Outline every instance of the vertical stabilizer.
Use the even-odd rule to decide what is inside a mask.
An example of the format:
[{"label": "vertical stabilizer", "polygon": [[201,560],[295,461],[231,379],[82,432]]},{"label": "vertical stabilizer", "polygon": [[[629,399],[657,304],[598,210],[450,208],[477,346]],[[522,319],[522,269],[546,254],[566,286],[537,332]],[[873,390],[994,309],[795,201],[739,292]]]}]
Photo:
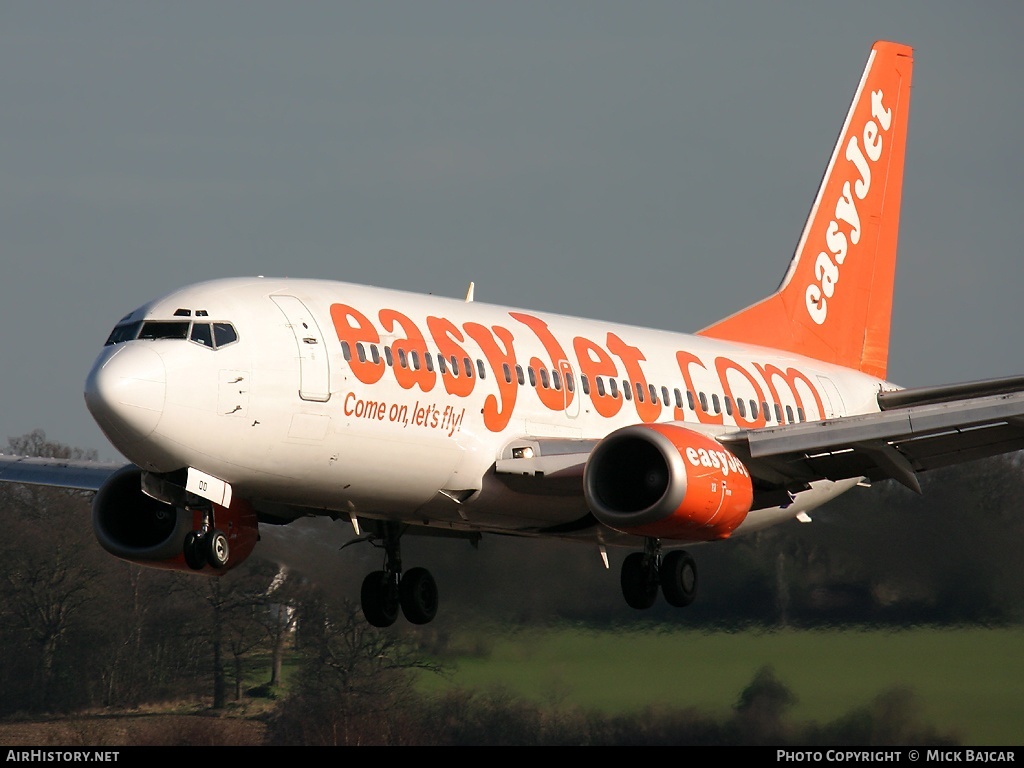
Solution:
[{"label": "vertical stabilizer", "polygon": [[699,332],[701,336],[777,348],[852,368],[884,378],[886,373],[913,58],[911,47],[883,41],[875,43],[788,270],[775,294]]}]

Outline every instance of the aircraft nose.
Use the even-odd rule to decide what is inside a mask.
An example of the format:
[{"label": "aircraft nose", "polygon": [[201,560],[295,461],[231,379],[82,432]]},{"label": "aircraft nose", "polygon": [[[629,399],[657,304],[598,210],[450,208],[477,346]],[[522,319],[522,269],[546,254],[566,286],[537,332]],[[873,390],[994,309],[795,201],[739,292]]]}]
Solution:
[{"label": "aircraft nose", "polygon": [[129,343],[120,345],[111,352],[105,352],[95,363],[86,380],[84,393],[87,406],[96,421],[114,445],[137,442],[151,435],[158,425],[163,411],[166,389],[166,374],[163,360],[157,352],[143,345]]}]

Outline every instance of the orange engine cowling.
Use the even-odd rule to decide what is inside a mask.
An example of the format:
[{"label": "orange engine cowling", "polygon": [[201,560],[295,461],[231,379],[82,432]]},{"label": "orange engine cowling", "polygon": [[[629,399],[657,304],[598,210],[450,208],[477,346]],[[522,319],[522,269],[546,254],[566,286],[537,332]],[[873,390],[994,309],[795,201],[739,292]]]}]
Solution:
[{"label": "orange engine cowling", "polygon": [[704,541],[725,538],[744,520],[752,505],[753,491],[750,474],[742,462],[712,438],[684,427],[668,424],[645,424],[625,427],[610,434],[598,444],[589,457],[584,473],[585,497],[591,511],[600,522],[620,532],[644,536],[693,541]]},{"label": "orange engine cowling", "polygon": [[242,563],[252,551],[258,539],[257,518],[252,509],[240,499],[233,500],[230,508],[214,505],[214,520],[216,528],[227,534],[229,550],[228,562],[224,567],[215,569],[207,564],[197,571],[189,567],[184,559],[184,541],[187,534],[201,526],[201,513],[164,503],[143,493],[140,468],[130,466],[119,470],[108,479],[95,495],[92,506],[94,534],[102,547],[111,554],[127,561],[150,567],[211,575],[219,575]]}]

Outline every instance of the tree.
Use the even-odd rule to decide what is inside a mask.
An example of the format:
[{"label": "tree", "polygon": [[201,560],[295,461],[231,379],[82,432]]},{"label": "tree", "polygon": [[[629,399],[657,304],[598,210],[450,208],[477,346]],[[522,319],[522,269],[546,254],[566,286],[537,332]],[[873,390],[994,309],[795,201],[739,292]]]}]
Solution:
[{"label": "tree", "polygon": [[[0,490],[0,523],[5,533],[0,543],[0,559],[5,564],[0,577],[0,613],[10,649],[21,646],[25,652],[12,654],[12,665],[4,671],[8,678],[7,692],[22,691],[16,703],[34,710],[63,708],[69,705],[73,691],[53,684],[60,673],[58,666],[59,656],[69,634],[81,618],[82,609],[94,595],[92,581],[98,572],[97,549],[88,528],[88,504],[86,496],[80,492],[24,485],[1,485]],[[62,458],[81,458],[90,453],[47,440],[44,432],[37,430],[21,437],[9,439],[8,449],[14,453]]]}]

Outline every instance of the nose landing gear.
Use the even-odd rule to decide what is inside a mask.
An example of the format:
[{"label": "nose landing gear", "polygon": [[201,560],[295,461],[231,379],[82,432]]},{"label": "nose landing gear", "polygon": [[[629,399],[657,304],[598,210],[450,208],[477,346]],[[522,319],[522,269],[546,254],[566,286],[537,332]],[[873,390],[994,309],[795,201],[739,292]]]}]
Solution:
[{"label": "nose landing gear", "polygon": [[187,565],[194,570],[200,570],[207,564],[216,569],[222,569],[227,565],[230,558],[230,548],[227,536],[224,532],[214,527],[213,509],[205,509],[203,513],[203,522],[198,530],[189,531],[184,538],[183,553]]}]

